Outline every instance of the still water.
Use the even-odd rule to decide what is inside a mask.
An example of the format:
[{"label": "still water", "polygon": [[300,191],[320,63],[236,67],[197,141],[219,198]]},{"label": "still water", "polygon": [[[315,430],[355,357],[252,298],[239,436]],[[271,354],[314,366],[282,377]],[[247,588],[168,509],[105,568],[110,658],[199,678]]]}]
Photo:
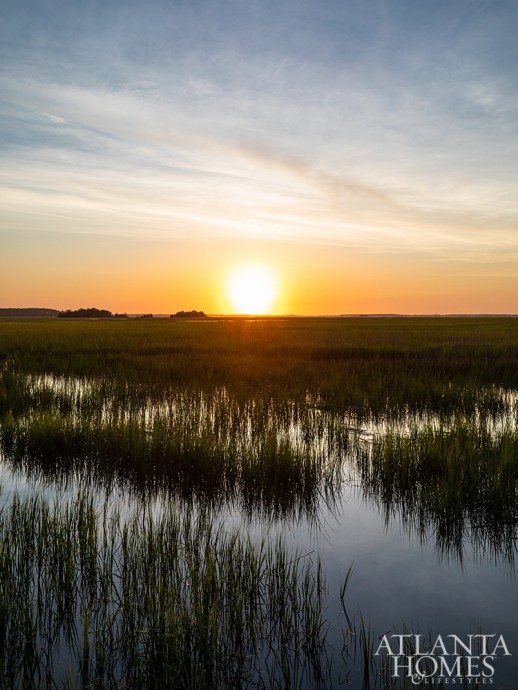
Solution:
[{"label": "still water", "polygon": [[[244,510],[239,500],[220,501],[214,509],[228,530],[237,527],[254,539],[282,537],[293,550],[321,560],[326,582],[326,618],[329,625],[328,640],[334,651],[334,686],[365,688],[363,665],[354,657],[345,662],[341,653],[348,623],[343,603],[350,618],[360,615],[374,639],[372,650],[380,649],[380,658],[388,654],[384,640],[394,640],[393,635],[420,634],[430,642],[453,634],[465,642],[469,635],[492,635],[491,641],[501,638],[509,655],[501,645],[479,682],[479,687],[518,688],[518,593],[515,568],[516,546],[516,524],[491,525],[507,535],[501,540],[487,537],[484,526],[466,522],[453,540],[441,533],[440,524],[416,522],[408,506],[396,502],[389,505],[364,484],[358,461],[359,451],[367,458],[372,441],[388,433],[408,434],[420,428],[449,428],[456,420],[440,419],[424,413],[392,420],[354,419],[326,412],[315,407],[302,421],[297,414],[272,424],[277,434],[296,446],[311,444],[315,453],[326,454],[341,453],[338,473],[334,472],[333,491],[322,490],[315,509],[280,513],[258,509]],[[75,469],[65,479],[15,466],[6,456],[0,455],[1,505],[6,506],[14,496],[46,495],[50,500],[68,501],[78,490],[89,470],[86,462],[83,475]],[[516,429],[517,393],[502,393],[503,412],[493,417],[474,420],[494,434]],[[107,487],[100,484],[96,489],[100,505],[108,501],[115,509],[130,514],[137,499],[121,480]],[[47,377],[32,380],[33,387],[57,392],[78,400],[89,395],[89,382]],[[187,402],[177,397],[171,401],[144,401],[140,412],[151,426],[156,416],[181,416]],[[197,398],[196,420],[215,425],[218,409],[203,395]],[[239,423],[247,430],[243,443],[254,443],[254,414]],[[158,492],[150,499],[158,512],[165,501],[173,500],[166,491]],[[339,427],[348,441],[337,447],[330,439]],[[342,603],[340,588],[352,568]],[[445,680],[445,687],[461,684],[454,676]],[[108,419],[113,412],[108,404],[99,413]],[[427,678],[413,678],[417,686],[427,687]],[[219,391],[220,403],[225,405],[225,391]],[[482,670],[474,660],[473,675]],[[467,687],[477,687],[474,679]],[[377,687],[371,677],[370,687]],[[326,463],[337,459],[326,457]]]}]

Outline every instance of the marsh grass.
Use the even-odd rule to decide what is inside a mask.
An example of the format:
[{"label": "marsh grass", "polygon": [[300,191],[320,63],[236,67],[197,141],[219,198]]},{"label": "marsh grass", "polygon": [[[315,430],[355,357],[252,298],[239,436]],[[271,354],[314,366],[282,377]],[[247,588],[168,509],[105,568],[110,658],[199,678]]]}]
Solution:
[{"label": "marsh grass", "polygon": [[107,488],[116,485],[151,495],[163,491],[188,501],[203,500],[214,506],[232,506],[251,516],[295,518],[300,515],[317,521],[322,505],[335,506],[345,481],[359,481],[363,494],[383,507],[387,521],[400,518],[405,526],[425,539],[434,533],[439,552],[462,559],[464,544],[471,543],[478,552],[513,562],[516,542],[518,457],[516,395],[500,391],[501,412],[488,413],[487,390],[474,417],[434,415],[427,410],[394,419],[360,418],[320,409],[312,403],[261,397],[244,398],[225,387],[169,389],[150,395],[149,390],[131,383],[123,385],[108,379],[69,379],[65,377],[25,375],[7,372],[8,390],[18,391],[17,403],[0,416],[0,444],[6,465],[36,481],[53,482],[62,485],[80,479]]},{"label": "marsh grass", "polygon": [[414,429],[405,434],[394,432],[375,437],[369,447],[364,447],[357,457],[363,492],[370,498],[374,497],[385,512],[386,522],[396,517],[421,535],[435,534],[439,551],[454,554],[462,560],[464,545],[469,542],[477,549],[505,557],[507,561],[513,561],[518,537],[518,430],[514,429],[503,429],[498,432],[490,431],[486,426],[458,419],[455,423]]},{"label": "marsh grass", "polygon": [[238,532],[227,533],[210,514],[171,507],[163,510],[158,518],[144,506],[132,516],[96,507],[93,496],[81,493],[70,503],[52,505],[40,499],[14,500],[0,513],[0,687],[195,688],[275,687],[290,688],[325,686],[327,649],[322,608],[324,584],[320,565],[309,555],[288,552],[282,541],[253,543]]},{"label": "marsh grass", "polygon": [[[317,558],[289,552],[280,541],[253,542],[238,532],[226,533],[214,515],[230,507],[251,518],[318,516],[325,502],[338,499],[346,477],[358,481],[358,491],[384,511],[386,521],[397,520],[424,539],[434,533],[439,551],[462,559],[465,543],[513,563],[517,540],[518,418],[518,319],[298,319],[83,322],[0,321],[0,450],[5,465],[37,483],[76,484],[72,499],[52,505],[39,498],[7,501],[0,516],[0,688],[307,688],[332,687],[337,678],[336,653],[327,643],[328,623],[323,611],[323,576]],[[365,618],[345,613],[342,678],[359,669],[362,690],[394,687],[384,664],[371,661],[377,636]],[[140,507],[131,515],[98,504],[102,492],[117,487]],[[154,513],[151,499],[161,501],[164,508]]]},{"label": "marsh grass", "polygon": [[[217,688],[312,689],[337,687],[337,683],[364,690],[413,688],[410,678],[394,679],[388,659],[375,653],[381,639],[361,613],[349,613],[345,594],[353,569],[349,569],[339,592],[344,616],[342,649],[331,643],[324,607],[329,604],[321,566],[314,554],[289,551],[280,539],[268,544],[263,538],[253,542],[238,531],[227,532],[211,511],[187,509],[184,504],[172,503],[158,513],[145,501],[126,515],[106,504],[101,508],[93,493],[83,492],[68,502],[51,503],[35,497],[22,500],[16,497],[0,512],[0,688],[143,688]],[[427,686],[442,689],[440,681]],[[406,653],[413,655],[413,647],[406,645]]]},{"label": "marsh grass", "polygon": [[341,464],[348,442],[348,434],[338,423],[322,423],[318,412],[290,404],[273,405],[271,401],[236,401],[223,388],[208,392],[197,390],[173,391],[159,400],[128,401],[111,396],[103,382],[86,384],[65,382],[52,388],[33,384],[29,387],[38,402],[43,396],[49,402],[44,406],[28,404],[26,413],[5,412],[0,422],[0,440],[6,463],[14,469],[21,469],[35,478],[40,474],[57,480],[82,474],[99,483],[125,482],[146,492],[166,491],[186,497],[204,498],[214,503],[224,500],[238,502],[244,509],[286,514],[314,512],[320,499],[332,500],[340,483]]},{"label": "marsh grass", "polygon": [[499,388],[518,390],[518,318],[322,319],[294,319],[218,319],[187,322],[172,320],[102,322],[98,321],[0,321],[0,358],[25,373],[63,375],[69,377],[101,377],[126,390],[129,381],[131,394],[143,389],[149,392],[159,392],[171,387],[197,386],[202,388],[227,387],[235,396],[306,401],[308,396],[319,405],[336,410],[348,410],[358,415],[397,415],[406,410],[428,409],[438,413],[474,413],[483,401],[488,412],[496,412],[502,406]]}]

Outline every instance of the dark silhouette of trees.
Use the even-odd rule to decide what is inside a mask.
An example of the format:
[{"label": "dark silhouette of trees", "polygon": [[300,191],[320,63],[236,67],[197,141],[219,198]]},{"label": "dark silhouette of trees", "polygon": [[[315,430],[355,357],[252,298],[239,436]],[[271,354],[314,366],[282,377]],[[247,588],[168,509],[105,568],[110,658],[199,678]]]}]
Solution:
[{"label": "dark silhouette of trees", "polygon": [[178,311],[169,318],[206,318],[206,314],[202,311],[190,310],[192,311]]},{"label": "dark silhouette of trees", "polygon": [[57,316],[60,318],[112,318],[112,313],[108,310],[93,308],[81,308],[77,310],[72,310],[60,311]]}]

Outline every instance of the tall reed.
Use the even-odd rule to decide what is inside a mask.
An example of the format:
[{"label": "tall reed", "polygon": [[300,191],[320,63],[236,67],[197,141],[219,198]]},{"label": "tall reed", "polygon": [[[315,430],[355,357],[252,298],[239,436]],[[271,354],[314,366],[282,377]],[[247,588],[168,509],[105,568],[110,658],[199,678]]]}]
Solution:
[{"label": "tall reed", "polygon": [[146,506],[126,517],[114,510],[97,508],[92,495],[82,493],[68,503],[51,505],[40,499],[14,500],[0,513],[0,688],[54,687],[145,688],[325,687],[329,653],[322,609],[324,586],[320,565],[308,555],[289,553],[281,541],[253,543],[238,532],[227,533],[209,513],[191,511],[170,503],[157,517]]},{"label": "tall reed", "polygon": [[387,522],[397,515],[407,525],[425,537],[432,531],[436,536],[439,550],[462,558],[464,545],[468,543],[497,555],[504,555],[509,562],[514,560],[518,523],[518,430],[506,428],[494,432],[481,423],[458,420],[451,424],[412,429],[408,433],[392,432],[375,437],[371,446],[364,446],[357,458],[363,490],[369,498],[375,497],[384,510]]}]

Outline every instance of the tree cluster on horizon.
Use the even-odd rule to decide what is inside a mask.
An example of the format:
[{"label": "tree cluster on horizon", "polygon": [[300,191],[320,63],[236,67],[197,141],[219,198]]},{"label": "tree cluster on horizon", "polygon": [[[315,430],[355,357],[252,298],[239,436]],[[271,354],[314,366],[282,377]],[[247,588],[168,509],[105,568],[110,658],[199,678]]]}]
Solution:
[{"label": "tree cluster on horizon", "polygon": [[91,308],[81,308],[76,310],[70,310],[60,311],[57,316],[60,318],[112,318],[113,316],[112,312],[108,310],[103,309]]},{"label": "tree cluster on horizon", "polygon": [[193,310],[189,311],[179,311],[174,314],[172,314],[170,318],[206,318],[206,314],[202,311]]}]

